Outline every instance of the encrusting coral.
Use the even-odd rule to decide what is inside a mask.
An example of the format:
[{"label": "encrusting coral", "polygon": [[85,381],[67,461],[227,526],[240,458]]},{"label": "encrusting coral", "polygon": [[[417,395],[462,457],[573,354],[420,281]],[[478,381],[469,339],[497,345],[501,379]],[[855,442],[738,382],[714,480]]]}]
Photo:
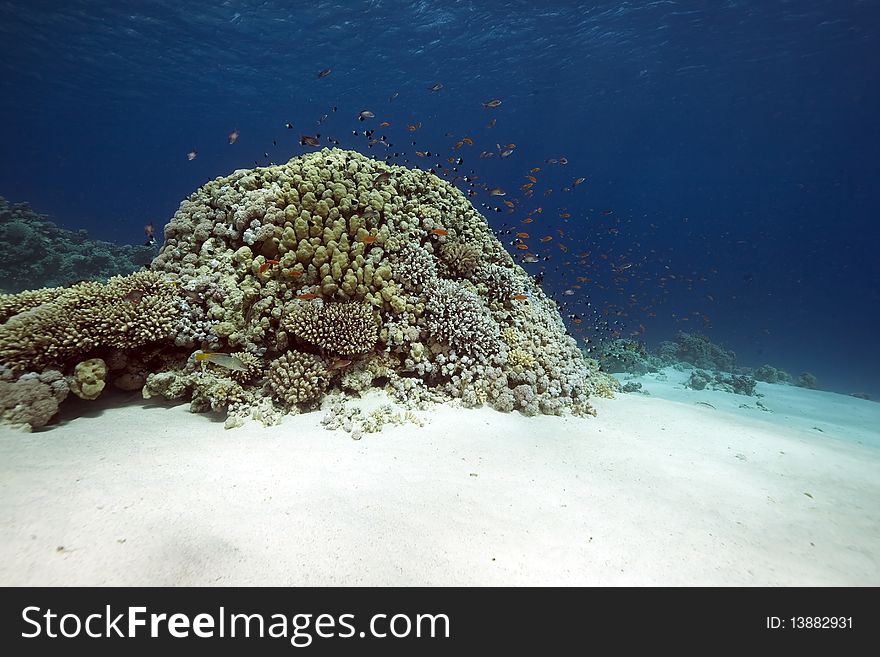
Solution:
[{"label": "encrusting coral", "polygon": [[[589,413],[589,393],[611,394],[614,386],[581,353],[566,332],[556,306],[502,247],[483,218],[458,189],[429,172],[388,165],[350,151],[323,149],[275,166],[238,171],[207,183],[182,203],[165,230],[164,246],[148,272],[65,288],[0,297],[0,364],[13,373],[56,368],[70,375],[78,362],[123,350],[126,361],[110,366],[110,378],[130,386],[145,377],[144,394],[193,399],[193,410],[228,408],[232,427],[246,416],[273,423],[282,411],[314,406],[332,389],[358,391],[382,386],[400,400],[460,399],[466,406],[484,405],[531,414]],[[195,349],[225,355],[196,363],[191,356]]]}]

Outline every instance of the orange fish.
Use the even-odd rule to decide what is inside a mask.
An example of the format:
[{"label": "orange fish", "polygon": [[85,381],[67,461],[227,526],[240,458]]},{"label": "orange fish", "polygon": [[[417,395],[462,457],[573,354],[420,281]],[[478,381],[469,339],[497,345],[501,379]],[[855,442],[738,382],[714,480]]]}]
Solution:
[{"label": "orange fish", "polygon": [[387,127],[391,125],[391,123],[387,121],[382,121],[379,125],[380,129],[381,128]]},{"label": "orange fish", "polygon": [[534,218],[528,217],[521,221],[521,223],[526,224],[528,224],[532,222]]},{"label": "orange fish", "polygon": [[295,278],[301,276],[303,272],[298,270],[289,270],[286,274]]},{"label": "orange fish", "polygon": [[496,123],[496,119],[494,118],[493,118],[488,122],[487,127],[488,128],[492,128],[494,127]]},{"label": "orange fish", "polygon": [[568,247],[565,245],[561,243],[557,244],[562,252],[566,252],[568,251]]},{"label": "orange fish", "polygon": [[528,239],[529,238],[529,234],[525,232],[519,232],[516,234],[518,238],[524,239]]},{"label": "orange fish", "polygon": [[419,150],[415,151],[415,154],[420,157],[425,157],[426,155],[427,154],[423,151],[417,151]]},{"label": "orange fish", "polygon": [[505,200],[503,203],[508,207],[510,208],[514,208],[515,207],[515,203],[513,201],[509,200]]},{"label": "orange fish", "polygon": [[363,237],[359,239],[359,241],[365,244],[371,244],[377,241],[377,237],[372,235],[368,235]]},{"label": "orange fish", "polygon": [[564,212],[566,213],[561,213],[560,216],[561,218],[566,219],[571,217],[570,213]]},{"label": "orange fish", "polygon": [[413,132],[420,128],[422,125],[421,121],[416,124],[412,124],[412,123],[407,124],[407,127],[408,131]]},{"label": "orange fish", "polygon": [[523,300],[527,300],[528,296],[524,294],[515,294],[510,298],[518,301]]},{"label": "orange fish", "polygon": [[531,173],[536,173],[540,171],[542,169],[539,167],[535,167],[530,170]]},{"label": "orange fish", "polygon": [[474,142],[473,141],[470,137],[464,137],[461,141],[465,144],[469,145],[473,145]]},{"label": "orange fish", "polygon": [[430,231],[432,235],[443,236],[447,236],[449,232],[445,229],[439,228],[435,228]]},{"label": "orange fish", "polygon": [[548,235],[541,238],[540,237],[540,242],[545,243],[550,241],[554,238],[553,237]]},{"label": "orange fish", "polygon": [[535,183],[537,182],[537,178],[535,176],[531,175],[527,175],[526,177],[530,182]]},{"label": "orange fish", "polygon": [[264,273],[271,266],[280,264],[278,260],[267,259],[263,264],[261,264],[258,270],[258,273]]},{"label": "orange fish", "polygon": [[296,295],[295,299],[300,300],[310,300],[314,299],[318,297],[318,295],[313,293],[304,293],[302,294]]},{"label": "orange fish", "polygon": [[528,250],[528,245],[524,244],[517,244],[516,247],[517,249],[522,250]]}]

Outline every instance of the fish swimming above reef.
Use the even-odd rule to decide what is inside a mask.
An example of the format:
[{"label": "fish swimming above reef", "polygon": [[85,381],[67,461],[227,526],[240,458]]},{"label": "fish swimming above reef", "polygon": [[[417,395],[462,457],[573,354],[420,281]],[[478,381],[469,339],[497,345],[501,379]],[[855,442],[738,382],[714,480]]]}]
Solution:
[{"label": "fish swimming above reef", "polygon": [[329,76],[332,71],[332,69],[328,67],[319,71],[317,74],[317,78],[319,79]]},{"label": "fish swimming above reef", "polygon": [[319,139],[321,134],[315,136],[301,135],[301,136],[299,141],[300,145],[306,145],[314,147],[319,147],[320,143]]},{"label": "fish swimming above reef", "polygon": [[228,369],[238,371],[246,371],[247,367],[238,357],[223,353],[196,351],[194,354],[194,360],[201,363],[210,362]]},{"label": "fish swimming above reef", "polygon": [[144,233],[147,238],[145,242],[145,246],[153,246],[156,242],[154,235],[154,226],[151,222],[144,225]]},{"label": "fish swimming above reef", "polygon": [[501,100],[496,98],[482,103],[482,106],[487,109],[492,109],[496,108],[502,104]]},{"label": "fish swimming above reef", "polygon": [[436,92],[440,91],[443,87],[443,83],[438,82],[434,84],[428,89],[432,92]]},{"label": "fish swimming above reef", "polygon": [[358,118],[361,121],[372,118],[375,116],[373,112],[368,110],[364,110],[359,113]]},{"label": "fish swimming above reef", "polygon": [[236,142],[240,134],[238,129],[236,128],[228,134],[227,141],[228,139],[228,144],[232,145]]},{"label": "fish swimming above reef", "polygon": [[198,154],[197,150],[193,149],[186,154],[187,161],[191,161],[195,160]]}]

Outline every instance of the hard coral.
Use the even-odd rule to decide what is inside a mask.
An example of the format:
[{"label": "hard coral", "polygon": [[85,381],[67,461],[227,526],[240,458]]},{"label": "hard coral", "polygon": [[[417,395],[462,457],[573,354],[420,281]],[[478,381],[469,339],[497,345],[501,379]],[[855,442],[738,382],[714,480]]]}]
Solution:
[{"label": "hard coral", "polygon": [[353,302],[349,303],[333,303],[327,304],[310,302],[292,301],[285,306],[281,326],[301,340],[317,347],[322,351],[343,355],[363,354],[373,349],[378,339],[379,328],[374,309],[369,304]]},{"label": "hard coral", "polygon": [[288,408],[294,407],[298,404],[314,401],[321,398],[326,391],[329,381],[327,373],[327,364],[319,357],[312,354],[291,351],[282,355],[271,363],[268,373],[268,379],[270,388],[274,397]]},{"label": "hard coral", "polygon": [[[98,347],[114,347],[129,349],[161,340],[169,335],[178,313],[176,302],[179,292],[157,272],[139,272],[128,276],[115,276],[107,284],[83,283],[49,296],[47,302],[26,309],[8,319],[0,328],[0,364],[16,372],[62,365]],[[14,305],[14,300],[6,300],[7,305]]]}]

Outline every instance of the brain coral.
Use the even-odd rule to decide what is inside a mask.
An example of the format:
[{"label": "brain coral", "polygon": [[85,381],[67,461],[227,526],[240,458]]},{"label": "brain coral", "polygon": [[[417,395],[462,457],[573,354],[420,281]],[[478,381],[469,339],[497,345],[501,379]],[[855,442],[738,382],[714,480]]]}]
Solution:
[{"label": "brain coral", "polygon": [[[252,404],[254,417],[272,417],[265,405],[270,395],[282,410],[316,403],[333,387],[386,386],[400,398],[460,399],[467,405],[488,404],[498,409],[533,413],[590,412],[586,397],[603,384],[565,331],[556,306],[504,249],[482,217],[458,188],[427,171],[387,165],[351,151],[327,149],[292,158],[288,163],[239,171],[206,183],[182,203],[165,230],[164,246],[148,272],[52,291],[0,297],[0,363],[13,373],[57,367],[69,377],[78,361],[107,355],[101,350],[126,349],[129,363],[155,394],[192,397],[196,408],[231,406],[242,416]],[[195,372],[190,355],[194,349],[236,355]]]}]

